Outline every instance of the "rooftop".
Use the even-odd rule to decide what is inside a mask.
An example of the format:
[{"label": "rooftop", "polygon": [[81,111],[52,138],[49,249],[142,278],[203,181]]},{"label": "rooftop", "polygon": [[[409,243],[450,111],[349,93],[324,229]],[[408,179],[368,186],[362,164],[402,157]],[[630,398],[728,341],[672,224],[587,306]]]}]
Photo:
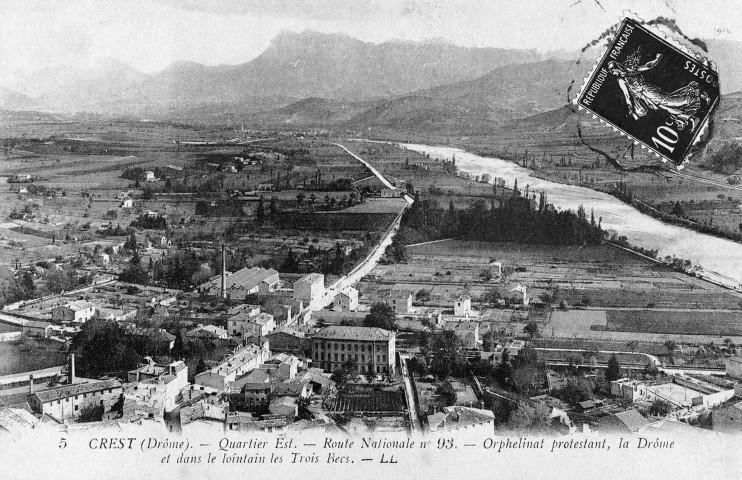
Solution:
[{"label": "rooftop", "polygon": [[377,341],[387,341],[393,337],[394,333],[380,328],[370,327],[340,326],[328,326],[318,331],[313,337],[317,339],[346,340]]},{"label": "rooftop", "polygon": [[91,302],[83,300],[76,300],[78,301],[73,301],[65,304],[61,307],[66,307],[74,311],[80,311],[91,308],[96,306]]},{"label": "rooftop", "polygon": [[310,273],[306,275],[297,280],[296,282],[309,283],[315,283],[320,281],[324,281],[324,275],[319,273]]},{"label": "rooftop", "polygon": [[118,388],[122,385],[116,380],[103,380],[92,382],[68,385],[54,388],[47,390],[34,393],[44,404],[59,399],[106,389]]},{"label": "rooftop", "polygon": [[478,424],[493,421],[495,417],[493,411],[460,406],[450,406],[444,408],[443,412],[439,412],[429,416],[428,418],[430,430],[434,432],[451,429],[456,429]]}]

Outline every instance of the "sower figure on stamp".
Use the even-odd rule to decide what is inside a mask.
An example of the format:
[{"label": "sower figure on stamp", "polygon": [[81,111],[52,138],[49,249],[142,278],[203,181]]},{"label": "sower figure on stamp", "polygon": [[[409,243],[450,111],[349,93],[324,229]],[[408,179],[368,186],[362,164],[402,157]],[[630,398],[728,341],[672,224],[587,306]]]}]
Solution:
[{"label": "sower figure on stamp", "polygon": [[700,98],[704,99],[707,103],[711,100],[706,93],[701,91],[697,82],[691,81],[688,85],[668,94],[658,87],[646,81],[641,73],[653,68],[662,60],[662,54],[657,54],[655,59],[640,65],[640,49],[633,53],[623,62],[610,61],[607,69],[616,76],[629,108],[629,114],[636,120],[646,115],[649,109],[665,112],[676,125],[679,130],[683,130],[690,121],[691,129],[695,128],[698,118],[694,116],[700,106]]}]

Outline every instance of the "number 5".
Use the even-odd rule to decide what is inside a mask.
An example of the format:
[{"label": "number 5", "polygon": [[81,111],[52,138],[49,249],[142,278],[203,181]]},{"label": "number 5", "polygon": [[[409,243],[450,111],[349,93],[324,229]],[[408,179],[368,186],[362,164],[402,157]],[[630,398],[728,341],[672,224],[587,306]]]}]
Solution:
[{"label": "number 5", "polygon": [[66,439],[64,438],[60,438],[60,442],[58,446],[59,449],[63,449],[66,448],[67,444]]}]

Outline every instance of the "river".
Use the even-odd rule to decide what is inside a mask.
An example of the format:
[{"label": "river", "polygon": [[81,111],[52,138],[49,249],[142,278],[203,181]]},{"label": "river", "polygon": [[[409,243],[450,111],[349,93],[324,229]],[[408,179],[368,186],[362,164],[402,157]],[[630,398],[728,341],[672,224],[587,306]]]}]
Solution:
[{"label": "river", "polygon": [[658,259],[669,255],[690,260],[693,264],[703,266],[703,277],[736,288],[742,283],[742,244],[700,233],[681,227],[665,223],[643,213],[610,195],[583,187],[567,185],[531,177],[532,171],[509,161],[476,155],[453,147],[437,147],[418,144],[399,144],[403,148],[429,155],[434,158],[451,160],[455,156],[457,169],[472,175],[486,174],[504,179],[507,187],[512,187],[516,179],[522,192],[528,184],[533,193],[545,192],[549,203],[558,208],[576,210],[581,203],[588,214],[593,208],[596,220],[601,217],[603,230],[612,230],[626,237],[631,244],[659,251]]}]

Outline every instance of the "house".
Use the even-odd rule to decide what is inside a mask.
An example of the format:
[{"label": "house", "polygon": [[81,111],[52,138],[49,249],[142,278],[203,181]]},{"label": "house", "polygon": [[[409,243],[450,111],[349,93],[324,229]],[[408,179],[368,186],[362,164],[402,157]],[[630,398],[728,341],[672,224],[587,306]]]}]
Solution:
[{"label": "house", "polygon": [[471,297],[468,295],[461,295],[454,301],[454,316],[459,317],[468,317],[472,313],[471,304]]},{"label": "house", "polygon": [[[275,291],[279,282],[279,273],[273,269],[265,269],[258,267],[247,268],[247,267],[230,274],[226,275],[226,289],[225,294],[226,298],[244,299],[247,295],[254,294],[266,294]],[[222,279],[222,275],[216,275],[198,287],[199,293],[210,296],[221,296]]]},{"label": "house", "polygon": [[742,399],[734,396],[731,400],[718,408],[711,411],[711,422],[713,430],[719,432],[732,435],[736,435],[742,432]]},{"label": "house", "polygon": [[44,321],[28,320],[23,324],[22,329],[24,335],[42,338],[48,337],[50,330],[50,322]]},{"label": "house", "polygon": [[274,331],[276,327],[276,323],[273,316],[269,314],[261,312],[255,314],[251,311],[241,313],[227,319],[227,330],[230,335],[237,336],[265,336]]},{"label": "house", "polygon": [[95,264],[102,267],[110,264],[110,257],[111,256],[106,253],[101,253],[95,256]]},{"label": "house", "polygon": [[395,349],[396,333],[379,328],[342,326],[328,326],[318,331],[312,338],[312,359],[315,365],[328,371],[334,371],[347,361],[354,361],[359,373],[369,374],[390,373],[395,372]]},{"label": "house", "polygon": [[226,421],[227,429],[231,431],[250,431],[268,433],[277,433],[284,432],[288,423],[287,418],[282,416],[277,418],[275,415],[267,415],[262,418],[254,417],[252,414],[241,412],[228,413]]},{"label": "house", "polygon": [[42,391],[36,392],[29,396],[29,403],[33,411],[41,415],[49,415],[57,419],[66,420],[79,416],[83,408],[90,406],[101,406],[104,410],[104,419],[107,417],[112,418],[118,414],[113,409],[123,395],[123,389],[120,382],[116,380],[98,380],[85,383],[75,383]]},{"label": "house", "polygon": [[227,389],[238,377],[260,366],[269,356],[269,352],[255,345],[248,345],[239,349],[232,354],[228,356],[220,363],[216,366],[195,376],[195,384],[201,385],[223,391]]},{"label": "house", "polygon": [[39,426],[40,420],[25,408],[16,408],[12,406],[10,407],[0,408],[0,434],[6,432],[12,434],[19,434],[27,432],[36,428]]},{"label": "house", "polygon": [[273,396],[288,396],[298,398],[308,398],[311,396],[312,390],[306,383],[296,382],[275,383],[272,393]]},{"label": "house", "polygon": [[130,395],[141,400],[157,399],[155,403],[163,409],[160,413],[170,411],[177,407],[177,404],[181,397],[181,391],[188,386],[188,366],[182,361],[176,361],[165,365],[155,363],[151,357],[146,357],[147,363],[140,365],[135,369],[128,372],[127,377],[128,383],[137,383]]},{"label": "house", "polygon": [[461,406],[450,406],[444,407],[443,411],[428,416],[429,430],[432,434],[437,434],[463,431],[474,432],[479,432],[484,435],[490,435],[494,429],[494,422],[495,418],[494,414],[491,410],[479,409]]},{"label": "house", "polygon": [[359,292],[354,287],[350,286],[339,293],[334,300],[333,310],[339,312],[348,312],[357,310],[358,306]]},{"label": "house", "polygon": [[126,331],[126,335],[132,339],[135,346],[142,350],[149,350],[154,349],[157,353],[168,354],[174,347],[176,337],[165,330],[161,328],[141,328],[131,324]]},{"label": "house", "polygon": [[647,426],[650,422],[635,409],[630,409],[625,411],[616,413],[612,413],[598,418],[598,427],[601,432],[630,433],[635,433]]},{"label": "house", "polygon": [[479,331],[479,325],[477,322],[465,321],[449,321],[444,326],[445,330],[453,331],[456,336],[460,339],[465,349],[466,348],[478,348],[480,342]]},{"label": "house", "polygon": [[123,199],[120,205],[120,208],[126,209],[130,209],[134,207],[134,204],[133,199],[127,197]]},{"label": "house", "polygon": [[614,397],[621,398],[634,402],[647,395],[646,386],[643,382],[626,378],[621,378],[610,383],[610,387],[611,393]]},{"label": "house", "polygon": [[154,171],[148,170],[143,172],[143,178],[145,182],[153,182],[156,180]]},{"label": "house", "polygon": [[83,323],[95,316],[96,312],[96,305],[90,302],[81,300],[79,301],[73,301],[63,305],[52,308],[52,321],[59,323],[65,323],[69,322],[78,323]]},{"label": "house", "polygon": [[280,397],[275,397],[270,401],[269,410],[272,415],[277,415],[285,417],[290,421],[298,414],[298,407],[297,398],[289,396],[278,396]]},{"label": "house", "polygon": [[377,300],[380,302],[386,303],[394,308],[397,314],[406,314],[412,312],[412,304],[413,296],[412,291],[396,289],[381,289],[377,295]]},{"label": "house", "polygon": [[311,273],[302,277],[295,282],[294,283],[294,289],[293,298],[297,301],[301,301],[308,305],[320,300],[324,294],[325,287],[324,284],[324,275],[319,273]]},{"label": "house", "polygon": [[230,337],[227,330],[221,328],[214,325],[199,325],[195,329],[191,330],[186,333],[186,337],[190,340],[201,339],[226,339]]},{"label": "house", "polygon": [[297,330],[292,327],[288,326],[270,333],[266,335],[271,351],[276,352],[302,353],[308,345],[307,337],[305,333]]}]

